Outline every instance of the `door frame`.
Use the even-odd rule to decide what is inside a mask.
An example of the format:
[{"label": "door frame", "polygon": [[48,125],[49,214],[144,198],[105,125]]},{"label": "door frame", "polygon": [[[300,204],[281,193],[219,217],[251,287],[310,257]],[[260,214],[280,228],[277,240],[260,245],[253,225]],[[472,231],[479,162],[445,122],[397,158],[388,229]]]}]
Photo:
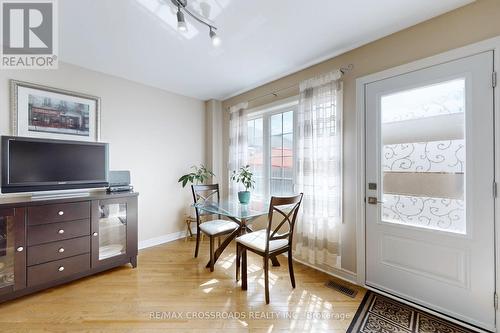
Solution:
[{"label": "door frame", "polygon": [[[455,49],[436,55],[372,74],[356,79],[356,199],[356,244],[357,272],[356,276],[358,284],[368,289],[374,290],[365,284],[366,278],[366,242],[365,225],[366,221],[365,210],[365,180],[366,176],[365,169],[365,114],[366,110],[365,99],[366,85],[378,81],[401,75],[470,56],[487,51],[493,51],[494,57],[494,69],[497,73],[497,81],[500,80],[500,36]],[[494,92],[494,107],[495,165],[494,174],[496,182],[500,182],[500,91],[498,82]],[[494,223],[495,235],[495,282],[497,289],[500,284],[500,213],[500,201],[497,195],[495,199],[495,219]],[[437,312],[418,306],[387,293],[381,293],[430,312],[438,316],[458,323],[465,324],[447,317]],[[500,323],[500,312],[497,307],[495,316],[497,331]],[[475,326],[470,329],[479,330]],[[494,299],[494,295],[492,295],[492,306]]]}]

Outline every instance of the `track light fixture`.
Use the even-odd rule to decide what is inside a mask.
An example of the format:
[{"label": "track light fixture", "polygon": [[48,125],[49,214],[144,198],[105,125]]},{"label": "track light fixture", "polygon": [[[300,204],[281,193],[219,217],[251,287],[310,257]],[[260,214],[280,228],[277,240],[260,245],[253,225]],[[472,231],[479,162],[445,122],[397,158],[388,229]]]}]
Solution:
[{"label": "track light fixture", "polygon": [[187,9],[187,0],[170,0],[177,8],[177,27],[180,32],[184,32],[188,31],[183,12],[184,11],[195,20],[209,28],[209,36],[212,42],[212,45],[216,47],[220,45],[221,41],[220,37],[216,33],[217,28],[206,21],[204,19],[200,18]]}]

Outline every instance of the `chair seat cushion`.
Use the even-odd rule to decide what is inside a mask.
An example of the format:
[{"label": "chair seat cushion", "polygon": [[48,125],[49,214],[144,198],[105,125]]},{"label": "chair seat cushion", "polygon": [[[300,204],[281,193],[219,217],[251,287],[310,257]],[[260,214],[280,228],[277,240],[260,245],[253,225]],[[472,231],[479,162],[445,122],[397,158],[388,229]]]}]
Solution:
[{"label": "chair seat cushion", "polygon": [[[247,247],[263,252],[265,251],[266,244],[267,238],[267,234],[265,229],[260,230],[246,234],[236,238],[236,242],[244,245]],[[269,243],[269,251],[271,252],[282,248],[288,246],[288,239],[279,239],[275,240],[271,240]]]},{"label": "chair seat cushion", "polygon": [[238,228],[239,226],[238,224],[232,221],[222,220],[211,220],[200,224],[199,226],[201,230],[202,231],[206,234],[210,235],[214,235],[226,232],[232,231]]}]

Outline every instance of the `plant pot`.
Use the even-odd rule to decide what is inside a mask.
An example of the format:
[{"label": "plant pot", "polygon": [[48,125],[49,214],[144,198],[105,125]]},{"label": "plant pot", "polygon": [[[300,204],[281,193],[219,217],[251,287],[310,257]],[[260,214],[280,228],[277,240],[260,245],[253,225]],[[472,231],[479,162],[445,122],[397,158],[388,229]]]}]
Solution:
[{"label": "plant pot", "polygon": [[240,203],[243,204],[248,204],[250,201],[250,191],[242,191],[238,192],[238,198]]}]

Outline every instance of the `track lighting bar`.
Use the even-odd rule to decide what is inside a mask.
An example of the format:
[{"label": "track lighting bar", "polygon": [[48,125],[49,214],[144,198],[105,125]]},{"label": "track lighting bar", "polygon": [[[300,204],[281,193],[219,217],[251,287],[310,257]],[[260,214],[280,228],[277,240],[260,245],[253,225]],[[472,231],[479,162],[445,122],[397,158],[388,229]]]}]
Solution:
[{"label": "track lighting bar", "polygon": [[184,11],[195,20],[209,28],[209,36],[214,46],[219,46],[221,43],[221,39],[216,33],[217,27],[216,27],[194,14],[189,10],[187,8],[187,0],[170,0],[177,8],[177,20],[178,30],[182,32],[187,32],[187,26],[185,20],[183,11]]}]

